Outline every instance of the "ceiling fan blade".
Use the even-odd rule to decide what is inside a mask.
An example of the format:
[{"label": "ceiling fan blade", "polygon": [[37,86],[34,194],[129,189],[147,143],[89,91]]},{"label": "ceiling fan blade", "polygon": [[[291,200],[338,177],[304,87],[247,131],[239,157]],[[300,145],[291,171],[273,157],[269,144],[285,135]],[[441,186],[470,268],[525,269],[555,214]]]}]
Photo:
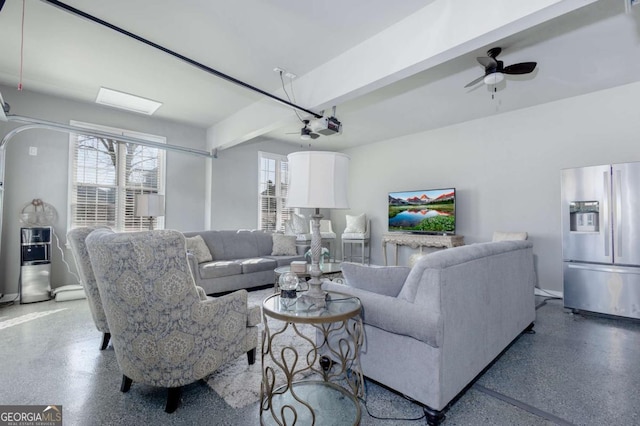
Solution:
[{"label": "ceiling fan blade", "polygon": [[509,74],[513,75],[518,74],[524,74],[531,73],[535,68],[537,64],[536,62],[522,62],[524,63],[519,63],[507,66],[501,71],[505,74]]},{"label": "ceiling fan blade", "polygon": [[311,139],[316,139],[320,137],[320,135],[316,133],[311,132],[309,135],[310,135]]},{"label": "ceiling fan blade", "polygon": [[493,68],[497,67],[497,62],[494,58],[488,57],[477,57],[477,61],[483,66],[486,68]]},{"label": "ceiling fan blade", "polygon": [[484,79],[485,75],[482,75],[464,86],[464,88],[466,88],[472,86],[476,84]]}]

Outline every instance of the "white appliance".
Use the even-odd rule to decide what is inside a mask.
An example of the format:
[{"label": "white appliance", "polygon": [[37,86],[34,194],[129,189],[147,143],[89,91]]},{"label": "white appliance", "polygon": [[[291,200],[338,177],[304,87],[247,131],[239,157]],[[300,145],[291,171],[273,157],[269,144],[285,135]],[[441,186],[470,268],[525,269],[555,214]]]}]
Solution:
[{"label": "white appliance", "polygon": [[564,306],[572,309],[640,319],[640,163],[624,163],[562,170],[561,200],[563,259],[563,276]]}]

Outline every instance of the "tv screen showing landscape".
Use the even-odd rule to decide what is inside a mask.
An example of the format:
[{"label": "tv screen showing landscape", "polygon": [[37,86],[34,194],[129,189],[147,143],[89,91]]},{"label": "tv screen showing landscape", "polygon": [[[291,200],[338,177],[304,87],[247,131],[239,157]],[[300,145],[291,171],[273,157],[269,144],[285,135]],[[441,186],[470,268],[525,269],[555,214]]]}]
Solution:
[{"label": "tv screen showing landscape", "polygon": [[401,192],[390,192],[388,198],[388,211],[389,215],[388,226],[390,232],[396,231],[435,234],[455,234],[455,188],[447,188],[445,189],[435,189]]}]

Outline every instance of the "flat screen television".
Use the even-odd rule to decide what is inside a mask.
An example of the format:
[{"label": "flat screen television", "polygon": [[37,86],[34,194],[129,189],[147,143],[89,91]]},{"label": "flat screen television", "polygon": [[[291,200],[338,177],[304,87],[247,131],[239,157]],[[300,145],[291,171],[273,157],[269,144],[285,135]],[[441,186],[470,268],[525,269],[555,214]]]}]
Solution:
[{"label": "flat screen television", "polygon": [[431,189],[414,191],[390,192],[388,196],[388,228],[390,232],[403,232],[446,235],[454,235],[456,230],[455,209],[456,199],[455,188],[445,188],[443,189]]}]

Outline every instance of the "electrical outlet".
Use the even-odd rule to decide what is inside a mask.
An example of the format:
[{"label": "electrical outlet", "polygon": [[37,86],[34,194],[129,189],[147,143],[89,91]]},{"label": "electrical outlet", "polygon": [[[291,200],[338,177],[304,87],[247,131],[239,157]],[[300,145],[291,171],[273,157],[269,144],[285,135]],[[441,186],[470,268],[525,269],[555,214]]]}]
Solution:
[{"label": "electrical outlet", "polygon": [[29,155],[33,156],[37,156],[38,154],[38,148],[36,147],[29,147]]}]

